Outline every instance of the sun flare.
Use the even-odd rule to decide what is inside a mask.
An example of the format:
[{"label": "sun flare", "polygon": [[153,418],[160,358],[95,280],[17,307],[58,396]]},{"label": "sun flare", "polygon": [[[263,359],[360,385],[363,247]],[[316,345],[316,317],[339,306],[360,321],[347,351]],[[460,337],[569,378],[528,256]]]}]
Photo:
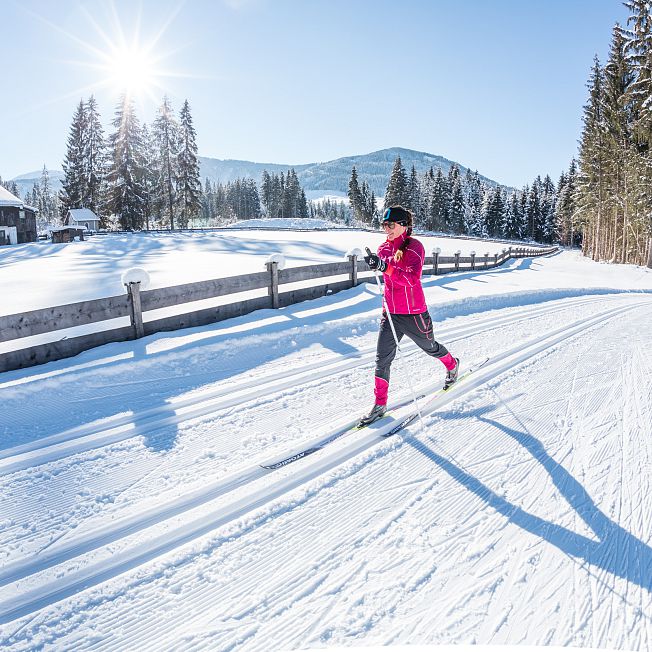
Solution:
[{"label": "sun flare", "polygon": [[115,50],[109,58],[107,68],[110,83],[119,91],[132,95],[138,95],[151,92],[156,80],[157,74],[154,63],[145,50],[136,48]]}]

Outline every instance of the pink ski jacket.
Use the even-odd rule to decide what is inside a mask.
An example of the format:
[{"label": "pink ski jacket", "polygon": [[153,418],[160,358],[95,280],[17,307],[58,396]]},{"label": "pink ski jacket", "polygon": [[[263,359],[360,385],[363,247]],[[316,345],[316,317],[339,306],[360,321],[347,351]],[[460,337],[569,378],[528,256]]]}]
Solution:
[{"label": "pink ski jacket", "polygon": [[428,310],[421,282],[421,275],[425,257],[425,250],[422,244],[412,236],[407,247],[399,261],[395,260],[394,255],[408,235],[404,233],[392,241],[387,240],[377,249],[377,255],[389,264],[384,274],[384,297],[387,310],[393,314],[419,314]]}]

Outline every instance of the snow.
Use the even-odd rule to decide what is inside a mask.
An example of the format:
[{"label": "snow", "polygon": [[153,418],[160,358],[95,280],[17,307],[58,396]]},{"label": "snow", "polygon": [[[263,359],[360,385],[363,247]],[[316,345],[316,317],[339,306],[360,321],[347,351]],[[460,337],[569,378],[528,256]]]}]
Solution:
[{"label": "snow", "polygon": [[[487,364],[445,394],[437,394],[445,369],[406,342],[392,369],[391,418],[337,438],[318,451],[272,472],[261,467],[333,437],[369,408],[380,303],[374,283],[320,299],[202,327],[101,347],[67,360],[0,375],[0,646],[13,650],[58,649],[290,650],[295,649],[490,650],[516,649],[652,649],[652,351],[652,269],[594,263],[567,251],[547,257],[511,261],[498,269],[423,278],[437,337],[468,367],[489,356]],[[292,232],[237,230],[201,234],[96,236],[82,243],[18,245],[0,259],[4,314],[66,302],[122,293],[120,274],[133,265],[146,269],[154,287],[262,270],[270,253],[281,253],[289,266],[342,260],[346,250],[378,246],[382,235],[363,231]],[[408,378],[419,394],[423,418],[392,437],[381,437],[412,411]],[[485,251],[486,242],[423,238],[426,249]]]},{"label": "snow", "polygon": [[5,188],[2,186],[0,186],[0,206],[23,207],[23,202],[17,197]]}]

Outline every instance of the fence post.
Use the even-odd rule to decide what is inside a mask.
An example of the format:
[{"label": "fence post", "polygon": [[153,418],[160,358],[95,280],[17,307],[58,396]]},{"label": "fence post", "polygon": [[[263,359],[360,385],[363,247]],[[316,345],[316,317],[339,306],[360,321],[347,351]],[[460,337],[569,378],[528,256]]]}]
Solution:
[{"label": "fence post", "polygon": [[349,275],[352,287],[355,287],[357,284],[357,255],[349,255],[348,257],[351,264],[351,271]]},{"label": "fence post", "polygon": [[433,250],[433,265],[434,275],[438,275],[438,261],[439,255],[441,251],[440,248],[437,248]]},{"label": "fence post", "polygon": [[513,257],[512,250],[512,246],[510,246],[508,250],[508,255],[510,259]]},{"label": "fence post", "polygon": [[470,253],[471,261],[471,270],[475,270],[475,259],[476,253],[475,251],[471,251]]},{"label": "fence post", "polygon": [[144,331],[140,293],[140,282],[131,282],[126,285],[129,300],[130,314],[130,320],[131,324],[134,329],[134,339],[138,339],[144,337]]},{"label": "fence post", "polygon": [[652,268],[652,236],[648,241],[648,257],[647,266],[648,268]]},{"label": "fence post", "polygon": [[267,262],[266,265],[270,273],[270,284],[268,290],[268,294],[271,298],[272,308],[279,308],[279,292],[278,288],[279,284],[278,279],[278,263],[274,261],[275,262]]},{"label": "fence post", "polygon": [[459,271],[459,262],[461,251],[459,250],[455,252],[455,270],[456,272]]},{"label": "fence post", "polygon": [[495,253],[494,256],[494,261],[493,265],[494,267],[498,265],[498,253]]},{"label": "fence post", "polygon": [[487,251],[484,255],[484,268],[486,269],[488,266],[488,262],[489,254]]}]

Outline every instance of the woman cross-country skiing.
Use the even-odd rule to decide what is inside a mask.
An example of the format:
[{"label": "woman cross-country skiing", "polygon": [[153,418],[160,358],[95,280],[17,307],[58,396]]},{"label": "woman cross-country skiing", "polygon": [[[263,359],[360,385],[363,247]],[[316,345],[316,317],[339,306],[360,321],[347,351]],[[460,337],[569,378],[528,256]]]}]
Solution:
[{"label": "woman cross-country skiing", "polygon": [[364,258],[370,269],[384,273],[384,292],[383,311],[377,345],[375,376],[375,404],[369,413],[360,419],[359,426],[367,425],[382,417],[386,412],[391,364],[396,354],[397,346],[388,317],[389,311],[399,342],[405,334],[429,355],[440,360],[447,369],[444,389],[448,389],[458,379],[459,359],[453,357],[446,347],[434,340],[432,320],[428,311],[421,282],[421,276],[425,255],[425,249],[421,242],[412,237],[413,218],[411,212],[400,206],[392,206],[385,211],[381,224],[388,238],[378,249],[377,254],[370,253]]}]

